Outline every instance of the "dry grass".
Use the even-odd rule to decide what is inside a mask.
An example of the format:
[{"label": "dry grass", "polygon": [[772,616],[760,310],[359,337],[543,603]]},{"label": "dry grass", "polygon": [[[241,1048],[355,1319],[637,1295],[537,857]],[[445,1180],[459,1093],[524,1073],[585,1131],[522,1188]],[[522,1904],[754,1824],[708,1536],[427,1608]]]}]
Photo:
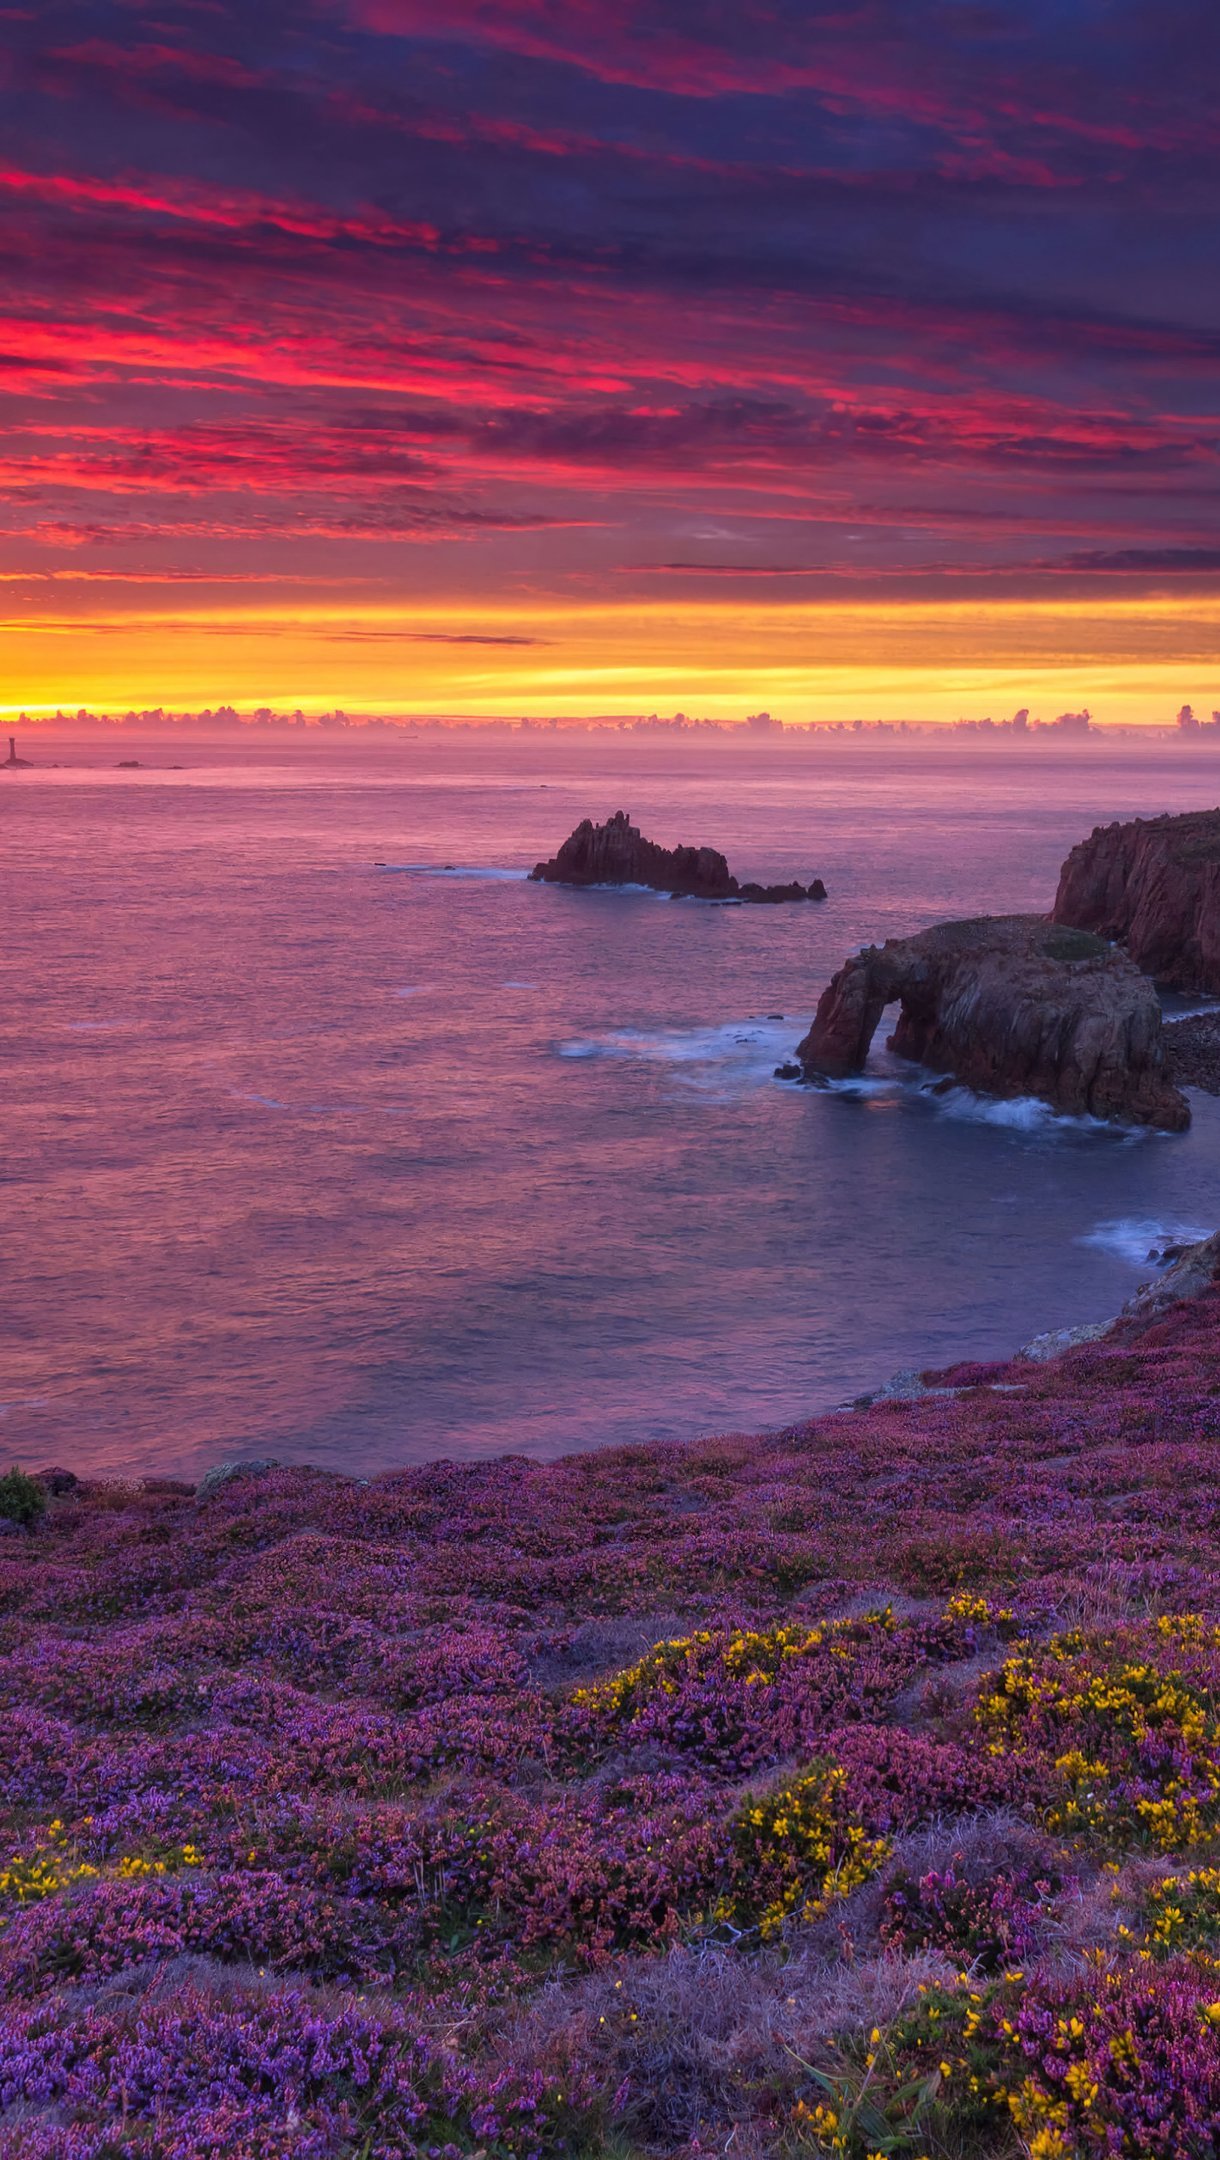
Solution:
[{"label": "dry grass", "polygon": [[909,1957],[878,1953],[850,1959],[796,1946],[747,1960],[724,1949],[676,1949],[663,1959],[621,1961],[614,1976],[552,1984],[504,2034],[504,2054],[551,2062],[557,2070],[577,2058],[597,2063],[603,2088],[621,2095],[632,2136],[666,2151],[697,2138],[723,2149],[732,2132],[732,2150],[744,2157],[774,2148],[774,2137],[759,2119],[759,2091],[769,2095],[771,2122],[788,2112],[807,2079],[803,2064],[844,2035],[887,2023],[913,2001],[920,1985],[951,1979],[951,1968],[935,1953]]}]

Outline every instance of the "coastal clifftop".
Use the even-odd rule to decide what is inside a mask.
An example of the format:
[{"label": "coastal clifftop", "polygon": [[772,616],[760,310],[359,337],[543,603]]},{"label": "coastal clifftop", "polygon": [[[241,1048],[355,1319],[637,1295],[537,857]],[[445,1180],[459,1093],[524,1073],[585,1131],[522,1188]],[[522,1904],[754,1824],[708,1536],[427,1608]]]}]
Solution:
[{"label": "coastal clifftop", "polygon": [[[695,2151],[791,2152],[849,2062],[871,2060],[870,2104],[912,2151],[1012,2152],[1010,2098],[1067,2133],[1038,2151],[1101,2152],[1092,2122],[1115,2123],[1134,2154],[1156,2120],[1167,2160],[1190,2160],[1199,2121],[1220,2122],[1214,1967],[1220,1900],[1201,1862],[1220,1832],[1220,1519],[1214,1504],[1220,1293],[1212,1282],[1187,1302],[1165,1278],[1166,1305],[1146,1329],[1084,1343],[1046,1364],[1024,1359],[924,1374],[930,1392],[761,1434],[606,1450],[554,1462],[437,1463],[366,1481],[270,1465],[200,1491],[59,1481],[36,1524],[1,1543],[9,1645],[1,1686],[8,1899],[0,1945],[9,2067],[0,2105],[0,2146],[25,2160],[109,2150],[116,2120],[139,2153],[234,2150],[234,2135],[336,2155],[430,2142],[489,2152]],[[680,2048],[681,2079],[656,2072]]]}]

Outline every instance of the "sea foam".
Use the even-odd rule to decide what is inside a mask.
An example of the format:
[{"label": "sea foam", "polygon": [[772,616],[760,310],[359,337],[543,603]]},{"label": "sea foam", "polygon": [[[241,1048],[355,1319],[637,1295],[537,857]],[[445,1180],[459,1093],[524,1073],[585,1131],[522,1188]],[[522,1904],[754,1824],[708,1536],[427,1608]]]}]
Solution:
[{"label": "sea foam", "polygon": [[790,1057],[799,1023],[757,1019],[696,1028],[623,1029],[601,1035],[562,1042],[557,1047],[559,1056],[573,1060],[608,1059],[668,1067],[683,1085],[699,1090],[734,1092],[772,1080],[776,1065]]},{"label": "sea foam", "polygon": [[373,865],[381,872],[425,876],[430,878],[487,882],[515,882],[528,880],[529,872],[525,869],[501,866],[412,863],[403,864],[384,862]]},{"label": "sea foam", "polygon": [[1161,1247],[1196,1243],[1212,1234],[1213,1224],[1202,1225],[1177,1218],[1131,1217],[1098,1222],[1093,1229],[1076,1240],[1079,1245],[1102,1250],[1136,1266],[1146,1266]]}]

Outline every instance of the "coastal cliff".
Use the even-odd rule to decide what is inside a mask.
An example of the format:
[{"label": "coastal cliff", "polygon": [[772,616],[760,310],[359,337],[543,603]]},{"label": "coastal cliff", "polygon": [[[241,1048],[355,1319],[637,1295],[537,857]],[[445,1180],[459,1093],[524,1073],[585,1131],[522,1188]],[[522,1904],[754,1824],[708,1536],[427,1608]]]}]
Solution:
[{"label": "coastal cliff", "polygon": [[1161,1011],[1152,985],[1126,957],[1096,937],[1056,927],[1038,917],[983,917],[941,924],[915,936],[868,948],[845,963],[822,995],[812,1027],[796,1052],[806,1076],[842,1077],[862,1071],[882,1011],[897,1000],[901,1012],[889,1045],[896,1053],[946,1074],[975,1091],[1001,1097],[1035,1096],[1063,1112],[1183,1131],[1191,1119],[1186,1099],[1166,1075]]},{"label": "coastal cliff", "polygon": [[1137,966],[1165,986],[1194,992],[1220,992],[1220,809],[1216,809],[1106,825],[1072,849],[1063,866],[1052,913],[1053,920],[1122,943]]},{"label": "coastal cliff", "polygon": [[807,887],[795,881],[785,884],[740,883],[730,872],[724,855],[711,847],[680,846],[668,850],[646,839],[624,811],[618,811],[600,826],[586,818],[565,841],[554,858],[537,864],[530,874],[532,880],[577,886],[638,885],[679,897],[772,904],[826,898],[825,886],[818,878]]}]

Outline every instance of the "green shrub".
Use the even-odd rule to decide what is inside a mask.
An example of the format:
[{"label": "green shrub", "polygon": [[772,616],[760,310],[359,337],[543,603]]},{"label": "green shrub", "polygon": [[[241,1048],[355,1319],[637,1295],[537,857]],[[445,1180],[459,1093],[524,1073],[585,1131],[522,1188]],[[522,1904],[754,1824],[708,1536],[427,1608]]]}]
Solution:
[{"label": "green shrub", "polygon": [[15,1466],[6,1474],[0,1477],[0,1516],[27,1528],[32,1527],[44,1514],[47,1504],[45,1494],[40,1484],[32,1477]]}]

